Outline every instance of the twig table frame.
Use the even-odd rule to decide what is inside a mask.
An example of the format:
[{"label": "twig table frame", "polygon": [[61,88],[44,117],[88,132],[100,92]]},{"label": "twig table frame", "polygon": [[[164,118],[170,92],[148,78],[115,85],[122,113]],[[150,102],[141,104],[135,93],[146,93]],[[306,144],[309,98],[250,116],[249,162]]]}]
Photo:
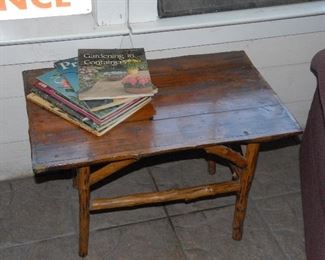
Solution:
[{"label": "twig table frame", "polygon": [[[79,193],[79,256],[87,256],[88,250],[90,211],[131,207],[173,201],[190,200],[224,194],[236,194],[236,199],[233,223],[233,239],[240,240],[243,233],[243,227],[249,191],[254,175],[260,144],[281,138],[301,134],[301,128],[257,70],[243,51],[187,56],[165,59],[149,60],[149,67],[153,83],[159,88],[159,92],[152,101],[156,111],[152,120],[122,123],[102,137],[96,137],[27,101],[27,108],[29,120],[29,131],[32,155],[32,163],[35,174],[40,174],[54,170],[76,169],[75,185]],[[231,181],[206,185],[156,192],[134,194],[113,198],[102,198],[90,199],[90,187],[109,176],[143,158],[179,151],[200,149],[208,155],[215,155],[229,162],[234,175]],[[41,74],[43,70],[24,71],[25,91],[29,93],[34,77]],[[237,149],[232,149],[232,144],[239,144],[247,148],[245,154]],[[210,174],[215,171],[215,161],[208,160]],[[92,172],[92,165],[106,165]]]}]

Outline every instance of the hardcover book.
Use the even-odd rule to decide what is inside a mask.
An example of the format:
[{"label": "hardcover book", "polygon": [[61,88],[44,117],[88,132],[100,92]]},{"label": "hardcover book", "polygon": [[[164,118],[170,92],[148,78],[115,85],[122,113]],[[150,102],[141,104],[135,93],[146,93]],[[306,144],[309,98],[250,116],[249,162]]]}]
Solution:
[{"label": "hardcover book", "polygon": [[79,97],[80,100],[113,99],[124,98],[134,98],[148,96],[152,96],[157,92],[157,88],[152,84],[145,55],[144,48],[140,49],[80,49],[78,52],[79,84],[80,88]]}]

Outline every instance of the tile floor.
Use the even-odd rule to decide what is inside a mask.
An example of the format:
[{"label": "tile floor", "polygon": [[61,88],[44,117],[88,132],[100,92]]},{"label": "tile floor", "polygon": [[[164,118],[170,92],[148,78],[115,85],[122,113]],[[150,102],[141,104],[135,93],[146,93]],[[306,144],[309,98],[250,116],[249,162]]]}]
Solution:
[{"label": "tile floor", "polygon": [[[251,191],[243,238],[240,242],[232,240],[231,231],[234,197],[222,197],[189,203],[179,203],[96,214],[91,214],[91,226],[89,254],[85,259],[130,259],[134,260],[157,259],[200,259],[283,260],[306,260],[304,249],[303,225],[301,205],[298,159],[299,145],[277,145],[263,146]],[[78,259],[78,221],[77,192],[72,187],[71,178],[65,178],[61,172],[53,180],[29,178],[0,182],[0,259],[53,259],[57,260],[70,259]],[[93,197],[117,195],[133,192],[141,192],[168,189],[218,181],[231,178],[227,168],[221,165],[217,167],[217,175],[208,176],[206,162],[202,159],[192,159],[167,162],[136,169],[130,174],[121,173],[122,177],[108,185],[103,185],[91,193]]]}]

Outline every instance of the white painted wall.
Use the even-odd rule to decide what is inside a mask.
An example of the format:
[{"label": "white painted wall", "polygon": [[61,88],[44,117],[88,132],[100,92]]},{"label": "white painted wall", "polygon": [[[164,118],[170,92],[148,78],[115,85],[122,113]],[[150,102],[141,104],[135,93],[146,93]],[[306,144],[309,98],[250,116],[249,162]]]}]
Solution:
[{"label": "white painted wall", "polygon": [[0,179],[15,178],[32,174],[28,136],[28,125],[24,98],[21,71],[29,69],[50,67],[55,60],[76,56],[78,48],[110,48],[145,47],[148,59],[195,54],[219,52],[237,50],[245,50],[255,65],[303,126],[305,123],[310,104],[316,85],[315,78],[309,69],[311,59],[315,53],[325,47],[325,15],[297,18],[285,20],[213,27],[149,33],[138,32],[131,26],[135,31],[129,35],[113,36],[85,39],[4,46],[0,47]]}]

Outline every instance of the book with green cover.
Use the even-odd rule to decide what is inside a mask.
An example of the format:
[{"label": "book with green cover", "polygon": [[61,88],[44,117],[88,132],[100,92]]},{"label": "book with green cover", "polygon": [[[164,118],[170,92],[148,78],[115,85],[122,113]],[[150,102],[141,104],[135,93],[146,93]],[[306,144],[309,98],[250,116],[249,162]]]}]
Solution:
[{"label": "book with green cover", "polygon": [[157,92],[157,88],[152,84],[143,47],[138,49],[78,49],[78,56],[79,82],[80,89],[79,98],[81,100],[114,99],[123,98],[135,98],[147,96],[152,96]]}]

